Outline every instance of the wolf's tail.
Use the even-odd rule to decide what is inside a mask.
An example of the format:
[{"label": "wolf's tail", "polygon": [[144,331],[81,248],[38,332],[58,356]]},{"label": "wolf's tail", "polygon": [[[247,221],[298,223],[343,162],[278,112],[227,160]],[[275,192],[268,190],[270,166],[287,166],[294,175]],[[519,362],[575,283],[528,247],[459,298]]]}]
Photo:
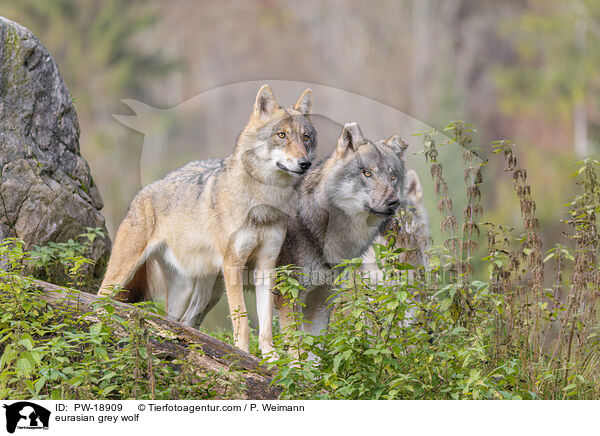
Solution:
[{"label": "wolf's tail", "polygon": [[132,302],[144,301],[150,299],[150,280],[152,276],[149,272],[148,258],[152,250],[150,243],[155,228],[156,218],[151,199],[146,197],[140,193],[132,201],[126,215],[117,232],[103,282],[98,293],[101,296],[113,296],[121,301]]}]

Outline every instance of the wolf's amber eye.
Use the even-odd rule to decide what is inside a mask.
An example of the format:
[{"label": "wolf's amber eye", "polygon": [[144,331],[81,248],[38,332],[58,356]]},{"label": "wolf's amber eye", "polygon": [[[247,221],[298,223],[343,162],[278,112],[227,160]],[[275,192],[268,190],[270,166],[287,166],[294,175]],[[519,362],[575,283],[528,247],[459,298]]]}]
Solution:
[{"label": "wolf's amber eye", "polygon": [[371,171],[367,170],[364,170],[362,171],[365,177],[370,178],[372,175]]},{"label": "wolf's amber eye", "polygon": [[286,133],[284,132],[278,132],[277,135],[278,137],[283,139],[284,138],[286,137]]},{"label": "wolf's amber eye", "polygon": [[303,139],[305,142],[309,141],[310,137],[309,136],[305,134],[304,136],[303,134]]},{"label": "wolf's amber eye", "polygon": [[392,181],[394,181],[398,178],[397,177],[396,175],[391,175],[391,177],[390,177]]}]

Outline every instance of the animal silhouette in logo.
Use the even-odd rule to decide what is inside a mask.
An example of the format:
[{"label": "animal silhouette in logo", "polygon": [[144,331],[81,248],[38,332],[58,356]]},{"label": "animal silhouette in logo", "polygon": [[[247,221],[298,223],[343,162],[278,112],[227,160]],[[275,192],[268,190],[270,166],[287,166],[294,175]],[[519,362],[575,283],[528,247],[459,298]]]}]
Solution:
[{"label": "animal silhouette in logo", "polygon": [[48,428],[50,416],[51,412],[43,407],[30,402],[23,401],[21,402],[17,402],[10,405],[2,405],[6,410],[6,428],[9,433],[13,434],[18,426],[25,427],[31,427]]}]

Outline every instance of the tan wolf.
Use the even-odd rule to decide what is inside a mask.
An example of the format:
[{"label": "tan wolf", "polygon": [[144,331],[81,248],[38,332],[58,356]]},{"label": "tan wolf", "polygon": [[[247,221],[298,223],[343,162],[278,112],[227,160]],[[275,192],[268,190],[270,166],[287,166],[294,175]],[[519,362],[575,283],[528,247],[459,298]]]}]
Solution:
[{"label": "tan wolf", "polygon": [[168,316],[188,325],[198,326],[208,311],[216,304],[222,293],[224,278],[236,347],[249,352],[249,328],[243,294],[243,271],[249,263],[263,279],[255,284],[259,325],[259,346],[264,356],[272,351],[272,274],[286,231],[287,217],[296,207],[296,185],[310,166],[315,154],[316,134],[309,117],[313,103],[312,90],[306,89],[293,107],[283,108],[278,105],[270,88],[265,84],[258,92],[250,119],[239,136],[233,154],[224,159],[211,159],[192,162],[142,189],[134,198],[116,236],[108,266],[99,294],[110,295],[113,287],[127,289],[129,293],[116,296],[129,301],[138,301],[163,295]]}]

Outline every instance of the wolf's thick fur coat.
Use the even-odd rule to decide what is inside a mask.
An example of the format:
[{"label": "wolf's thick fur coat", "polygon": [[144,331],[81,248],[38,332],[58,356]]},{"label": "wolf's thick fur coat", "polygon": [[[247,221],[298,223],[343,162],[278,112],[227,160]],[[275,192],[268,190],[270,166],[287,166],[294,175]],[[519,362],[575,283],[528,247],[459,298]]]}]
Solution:
[{"label": "wolf's thick fur coat", "polygon": [[[374,143],[365,139],[356,123],[345,124],[335,150],[328,158],[309,171],[300,185],[298,211],[289,221],[287,234],[278,261],[278,265],[294,264],[301,267],[304,274],[299,277],[300,283],[307,290],[299,296],[304,306],[305,330],[317,335],[329,323],[329,298],[331,294],[330,269],[342,260],[361,256],[367,249],[386,223],[404,203],[403,196],[405,177],[405,167],[403,155],[408,144],[396,136]],[[292,307],[280,296],[277,302],[283,327],[290,324]]]},{"label": "wolf's thick fur coat", "polygon": [[114,287],[127,289],[128,294],[118,296],[131,302],[164,295],[168,316],[186,324],[197,326],[221,297],[224,279],[233,326],[235,346],[249,352],[249,328],[243,294],[243,268],[250,263],[264,279],[255,285],[259,323],[259,344],[263,355],[272,351],[273,269],[286,233],[287,218],[296,208],[296,185],[315,157],[316,134],[309,117],[313,102],[312,91],[306,89],[293,107],[283,108],[278,105],[270,88],[266,85],[259,90],[250,119],[240,135],[232,155],[224,159],[210,159],[193,162],[142,189],[134,198],[116,236],[106,274],[99,293],[108,296]]}]

